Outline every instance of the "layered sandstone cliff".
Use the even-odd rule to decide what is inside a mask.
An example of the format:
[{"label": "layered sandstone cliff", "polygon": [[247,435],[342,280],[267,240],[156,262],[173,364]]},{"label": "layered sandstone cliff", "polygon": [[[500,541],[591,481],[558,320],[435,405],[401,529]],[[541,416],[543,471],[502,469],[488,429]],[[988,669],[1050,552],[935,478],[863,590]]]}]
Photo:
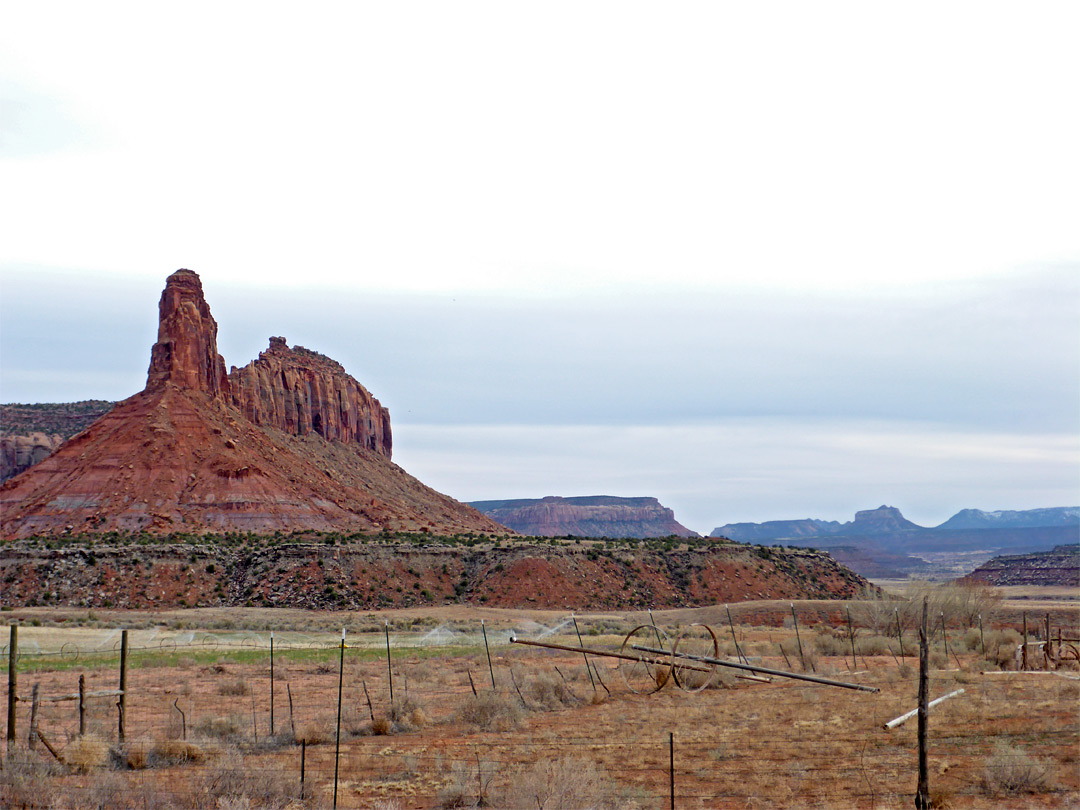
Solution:
[{"label": "layered sandstone cliff", "polygon": [[299,346],[290,348],[284,337],[271,337],[269,347],[258,359],[241,368],[232,367],[229,376],[231,401],[252,423],[273,427],[289,434],[301,436],[314,433],[330,441],[359,445],[391,459],[392,443],[389,412],[358,382],[346,373],[340,364],[322,355]]},{"label": "layered sandstone cliff", "polygon": [[7,539],[39,534],[124,531],[197,532],[304,530],[361,532],[416,531],[445,533],[502,532],[502,527],[471,508],[429,488],[392,463],[389,415],[369,393],[333,361],[276,339],[259,360],[235,372],[235,391],[216,346],[217,329],[196,273],[183,269],[169,276],[160,301],[158,338],[152,349],[146,389],[122,402],[47,458],[0,486],[0,536]]}]

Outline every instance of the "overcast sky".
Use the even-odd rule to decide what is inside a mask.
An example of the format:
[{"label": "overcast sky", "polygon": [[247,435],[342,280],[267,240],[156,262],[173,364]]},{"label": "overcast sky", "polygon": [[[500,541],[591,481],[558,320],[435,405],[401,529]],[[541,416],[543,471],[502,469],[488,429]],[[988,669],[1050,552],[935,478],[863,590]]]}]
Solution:
[{"label": "overcast sky", "polygon": [[1080,125],[1077,5],[920,4],[320,3],[290,9],[261,3],[97,3],[7,4],[0,30],[0,401],[120,399],[142,389],[156,328],[156,304],[167,275],[182,266],[201,274],[227,365],[244,365],[277,334],[337,359],[392,410],[396,461],[421,480],[461,500],[558,495],[654,495],[699,533],[728,522],[809,517],[849,521],[857,509],[893,504],[918,524],[937,525],[962,508],[1019,509],[1080,504]]}]

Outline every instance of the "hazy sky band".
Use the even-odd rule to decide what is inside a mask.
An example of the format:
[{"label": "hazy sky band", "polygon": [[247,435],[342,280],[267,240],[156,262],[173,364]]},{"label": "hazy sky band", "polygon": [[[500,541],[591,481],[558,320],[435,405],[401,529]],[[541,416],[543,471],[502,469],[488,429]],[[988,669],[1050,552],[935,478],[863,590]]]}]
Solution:
[{"label": "hazy sky band", "polygon": [[[336,358],[392,410],[399,458],[410,472],[462,499],[601,494],[658,495],[699,532],[726,521],[791,517],[849,519],[853,510],[891,501],[920,523],[940,522],[959,509],[1075,505],[1080,406],[1080,122],[1074,102],[1080,8],[1073,4],[772,4],[502,3],[320,4],[284,11],[256,4],[57,3],[11,5],[0,33],[0,400],[120,399],[142,388],[163,278],[181,266],[201,273],[227,364],[248,363],[275,333]],[[527,430],[551,442],[558,455],[535,457]]]}]

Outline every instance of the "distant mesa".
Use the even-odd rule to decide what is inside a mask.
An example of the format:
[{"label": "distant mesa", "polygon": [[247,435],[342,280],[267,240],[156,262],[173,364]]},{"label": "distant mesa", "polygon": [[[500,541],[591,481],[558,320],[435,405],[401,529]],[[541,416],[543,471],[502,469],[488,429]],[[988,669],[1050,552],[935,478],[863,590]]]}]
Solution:
[{"label": "distant mesa", "polygon": [[964,581],[984,583],[994,586],[1061,586],[1074,588],[1080,586],[1080,545],[1072,544],[1056,547],[1052,550],[1021,555],[1005,555],[996,557],[984,563],[967,576]]},{"label": "distant mesa", "polygon": [[475,501],[470,504],[494,520],[520,534],[547,537],[575,536],[584,537],[647,538],[672,536],[693,537],[701,536],[676,521],[672,510],[663,506],[654,497],[626,497],[604,496],[569,497],[548,496],[540,499],[524,499]]},{"label": "distant mesa", "polygon": [[145,390],[123,401],[61,446],[56,452],[3,484],[0,490],[1,535],[7,539],[39,534],[121,531],[200,532],[299,530],[375,532],[384,531],[501,532],[503,528],[477,511],[427,487],[391,462],[392,437],[388,410],[335,361],[276,337],[256,361],[228,372],[216,344],[217,325],[206,302],[198,275],[184,268],[169,276],[160,300],[158,336],[152,349]]}]

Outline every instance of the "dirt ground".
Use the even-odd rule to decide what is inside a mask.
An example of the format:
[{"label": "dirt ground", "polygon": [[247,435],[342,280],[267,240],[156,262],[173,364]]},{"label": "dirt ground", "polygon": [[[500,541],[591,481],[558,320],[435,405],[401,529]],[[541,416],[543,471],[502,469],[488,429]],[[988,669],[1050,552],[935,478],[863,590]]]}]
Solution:
[{"label": "dirt ground", "polygon": [[[510,643],[511,632],[522,640],[578,646],[574,617],[588,649],[616,653],[630,628],[646,624],[633,641],[653,639],[649,613],[569,613],[455,607],[358,615],[259,610],[113,614],[20,610],[17,737],[0,774],[0,804],[6,807],[321,808],[335,805],[342,808],[667,808],[673,784],[678,808],[887,808],[912,806],[917,776],[916,720],[887,731],[882,725],[916,707],[918,683],[914,636],[904,636],[905,651],[860,627],[854,663],[846,628],[806,620],[797,639],[791,623],[760,621],[762,605],[732,606],[734,630],[723,607],[654,613],[665,650],[686,630],[679,649],[709,652],[712,638],[690,622],[704,619],[717,634],[719,656],[801,674],[798,643],[807,649],[807,674],[880,690],[869,692],[774,676],[770,682],[738,678],[746,672],[721,666],[702,692],[680,690],[668,670],[595,654],[587,671],[582,654]],[[957,628],[947,655],[939,640],[932,653],[931,698],[965,690],[930,711],[930,787],[935,806],[959,808],[1076,807],[1080,802],[1080,674],[1070,666],[1054,672],[1004,672],[966,644]],[[80,738],[77,700],[40,702],[37,727],[67,764],[57,764],[41,742],[27,752],[32,689],[43,698],[76,693],[81,675],[88,693],[115,690],[119,684],[119,626],[131,627],[124,743],[119,742],[116,696],[89,697]],[[269,632],[250,628],[274,626],[275,654],[271,681]],[[342,624],[349,628],[343,655],[340,641]],[[680,683],[706,675],[686,670]]]}]

